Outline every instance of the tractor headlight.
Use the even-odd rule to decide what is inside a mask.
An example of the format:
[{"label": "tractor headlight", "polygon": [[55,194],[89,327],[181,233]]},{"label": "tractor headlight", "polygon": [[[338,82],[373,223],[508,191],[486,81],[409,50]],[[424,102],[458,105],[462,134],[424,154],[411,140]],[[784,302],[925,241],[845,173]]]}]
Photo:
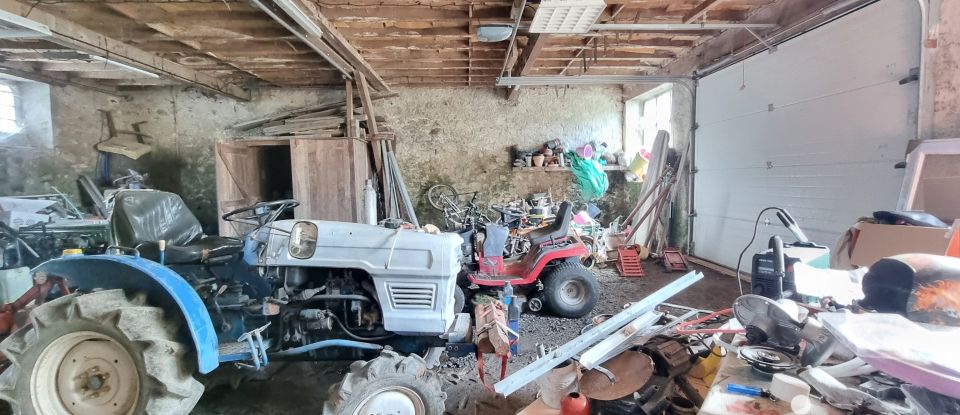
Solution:
[{"label": "tractor headlight", "polygon": [[293,227],[290,235],[288,251],[291,256],[298,259],[307,259],[313,256],[316,249],[318,234],[318,229],[315,223],[311,222],[302,221],[296,223]]}]

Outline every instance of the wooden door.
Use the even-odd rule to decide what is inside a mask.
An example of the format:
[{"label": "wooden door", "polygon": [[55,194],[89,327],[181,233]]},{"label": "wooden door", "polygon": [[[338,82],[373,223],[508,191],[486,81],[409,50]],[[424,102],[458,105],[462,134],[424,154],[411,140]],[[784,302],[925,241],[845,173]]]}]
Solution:
[{"label": "wooden door", "polygon": [[218,208],[219,234],[223,236],[241,236],[251,229],[247,226],[231,222],[223,221],[220,217],[225,213],[241,207],[248,206],[261,200],[264,180],[262,154],[256,147],[226,142],[216,142],[215,163]]},{"label": "wooden door", "polygon": [[357,197],[362,194],[363,183],[357,183],[357,178],[354,174],[354,140],[346,139],[291,139],[290,143],[294,198],[300,202],[300,206],[295,210],[295,217],[299,219],[314,219],[353,222],[359,221],[357,205],[361,200]]}]

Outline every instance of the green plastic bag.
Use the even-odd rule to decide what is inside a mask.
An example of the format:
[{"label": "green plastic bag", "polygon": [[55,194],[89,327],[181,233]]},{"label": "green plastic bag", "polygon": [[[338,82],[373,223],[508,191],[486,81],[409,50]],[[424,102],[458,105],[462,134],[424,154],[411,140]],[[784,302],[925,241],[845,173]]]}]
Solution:
[{"label": "green plastic bag", "polygon": [[569,151],[566,156],[570,161],[572,171],[576,178],[581,192],[581,197],[586,201],[594,201],[602,197],[609,187],[608,177],[597,160],[587,160],[580,157],[575,153]]}]

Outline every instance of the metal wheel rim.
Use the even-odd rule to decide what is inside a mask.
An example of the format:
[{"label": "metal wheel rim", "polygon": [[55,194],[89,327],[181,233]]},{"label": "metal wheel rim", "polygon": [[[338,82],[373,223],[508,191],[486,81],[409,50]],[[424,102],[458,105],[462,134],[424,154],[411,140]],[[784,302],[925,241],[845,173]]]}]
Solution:
[{"label": "metal wheel rim", "polygon": [[585,285],[582,281],[574,280],[563,282],[559,288],[559,297],[562,302],[569,305],[578,305],[585,301],[587,289]]},{"label": "metal wheel rim", "polygon": [[47,415],[61,414],[84,415],[90,414],[119,415],[133,414],[137,406],[140,389],[140,378],[132,356],[115,340],[103,334],[89,331],[83,331],[64,335],[50,343],[39,356],[31,377],[30,386],[32,403],[38,414]]},{"label": "metal wheel rim", "polygon": [[363,400],[352,415],[376,415],[380,414],[413,415],[426,415],[426,407],[423,401],[417,393],[408,388],[400,386],[392,386],[379,389]]}]

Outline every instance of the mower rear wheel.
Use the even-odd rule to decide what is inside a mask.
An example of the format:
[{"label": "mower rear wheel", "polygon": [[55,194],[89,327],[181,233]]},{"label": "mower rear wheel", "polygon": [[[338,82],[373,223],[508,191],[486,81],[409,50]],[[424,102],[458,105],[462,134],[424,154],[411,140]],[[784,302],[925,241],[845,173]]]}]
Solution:
[{"label": "mower rear wheel", "polygon": [[374,415],[385,414],[410,415],[442,415],[444,411],[446,395],[441,389],[441,381],[438,375],[428,369],[425,361],[419,356],[412,354],[404,357],[391,350],[384,350],[379,357],[369,361],[357,361],[351,365],[349,374],[339,383],[332,386],[328,400],[324,406],[323,415]]},{"label": "mower rear wheel", "polygon": [[162,309],[146,305],[143,297],[128,299],[123,290],[109,290],[82,295],[69,295],[41,305],[30,312],[30,325],[15,332],[0,344],[0,351],[13,363],[0,377],[0,398],[10,401],[14,414],[61,415],[109,414],[114,415],[143,414],[188,414],[204,391],[203,385],[192,377],[193,365],[186,357],[188,347],[176,341],[177,326],[164,319]]},{"label": "mower rear wheel", "polygon": [[543,279],[544,289],[543,293],[546,305],[552,313],[562,317],[571,318],[578,318],[583,317],[590,313],[598,301],[599,293],[599,284],[591,271],[578,262],[566,262],[557,266]]}]

